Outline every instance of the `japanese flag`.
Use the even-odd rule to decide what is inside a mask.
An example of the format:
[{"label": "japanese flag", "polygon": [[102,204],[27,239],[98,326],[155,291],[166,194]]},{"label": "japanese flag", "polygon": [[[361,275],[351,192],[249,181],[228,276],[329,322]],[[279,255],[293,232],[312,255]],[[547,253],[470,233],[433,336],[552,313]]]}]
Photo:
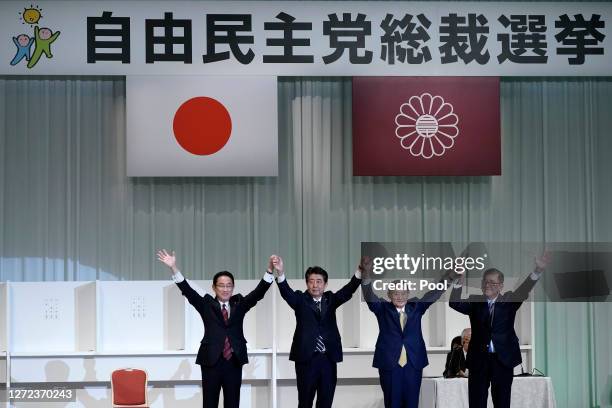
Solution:
[{"label": "japanese flag", "polygon": [[277,124],[277,84],[275,76],[253,76],[247,77],[225,76],[197,76],[146,75],[142,76],[127,76],[126,84],[127,114],[127,176],[276,176],[278,155]]}]

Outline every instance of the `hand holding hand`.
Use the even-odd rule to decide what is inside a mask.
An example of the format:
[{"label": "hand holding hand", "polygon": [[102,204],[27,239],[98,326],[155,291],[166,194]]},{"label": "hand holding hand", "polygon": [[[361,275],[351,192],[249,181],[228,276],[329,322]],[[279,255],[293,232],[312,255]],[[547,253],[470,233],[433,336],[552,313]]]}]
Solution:
[{"label": "hand holding hand", "polygon": [[373,264],[372,259],[368,256],[362,256],[359,263],[358,268],[361,273],[361,278],[363,279],[367,279],[371,277],[372,275]]},{"label": "hand holding hand", "polygon": [[269,267],[268,271],[272,271],[272,270],[276,271],[278,277],[282,276],[284,273],[284,266],[283,261],[281,257],[277,255],[272,255],[270,258]]},{"label": "hand holding hand", "polygon": [[269,258],[269,260],[268,264],[267,269],[266,269],[268,273],[272,274],[274,271],[274,263],[275,255],[271,255]]}]

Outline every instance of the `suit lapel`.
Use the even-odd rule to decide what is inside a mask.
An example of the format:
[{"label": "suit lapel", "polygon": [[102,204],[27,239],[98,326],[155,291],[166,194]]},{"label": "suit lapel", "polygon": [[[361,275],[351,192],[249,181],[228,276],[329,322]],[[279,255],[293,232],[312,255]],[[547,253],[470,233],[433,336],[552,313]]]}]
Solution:
[{"label": "suit lapel", "polygon": [[221,312],[221,306],[219,302],[216,298],[212,298],[212,303],[213,313],[222,325],[224,322],[223,316]]},{"label": "suit lapel", "polygon": [[480,313],[479,312],[481,322],[482,322],[485,327],[489,327],[488,318],[488,304],[486,298],[484,298],[481,304]]},{"label": "suit lapel", "polygon": [[319,317],[319,311],[318,311],[316,303],[314,299],[311,295],[307,293],[306,296],[306,301],[309,308],[312,309],[316,316],[320,318],[323,318],[329,307],[329,301],[328,296],[324,293],[321,299],[321,312]]},{"label": "suit lapel", "polygon": [[503,294],[499,294],[495,302],[494,301],[493,312],[493,316],[489,316],[489,309],[488,304],[485,299],[487,323],[488,322],[491,328],[495,319],[495,315],[503,309],[504,296]]},{"label": "suit lapel", "polygon": [[313,297],[307,292],[304,293],[306,300],[306,305],[312,310],[316,317],[317,315],[318,317],[318,310],[315,302]]},{"label": "suit lapel", "polygon": [[327,297],[325,292],[321,300],[321,317],[325,316],[326,313],[329,307],[329,297],[328,295]]},{"label": "suit lapel", "polygon": [[[489,331],[491,330],[492,324],[492,320],[490,319],[489,310],[489,306],[487,300],[487,298],[483,296],[482,306],[481,313],[481,320],[482,322],[484,327]],[[495,307],[496,309],[499,305],[498,303],[500,299],[500,297],[498,297],[495,303],[494,309]],[[494,319],[495,312],[493,313],[493,317]]]},{"label": "suit lapel", "polygon": [[480,296],[473,300],[474,304],[474,312],[476,315],[477,319],[485,325],[488,320],[488,306],[487,299],[484,295]]},{"label": "suit lapel", "polygon": [[393,323],[397,328],[398,331],[402,332],[400,321],[400,315],[396,308],[391,302],[387,302],[388,307],[387,307],[390,318],[393,322]]},{"label": "suit lapel", "polygon": [[[406,315],[406,320],[405,325],[403,331],[405,331],[408,325],[408,321],[410,317],[416,306],[416,304],[412,301],[408,301],[404,307],[404,311]],[[400,323],[400,329],[401,327],[401,321]],[[399,322],[399,318],[398,316],[398,320]]]},{"label": "suit lapel", "polygon": [[229,325],[237,314],[238,310],[238,307],[239,303],[237,298],[235,298],[235,294],[230,300],[229,302],[230,306],[230,313],[228,321],[228,325]]}]

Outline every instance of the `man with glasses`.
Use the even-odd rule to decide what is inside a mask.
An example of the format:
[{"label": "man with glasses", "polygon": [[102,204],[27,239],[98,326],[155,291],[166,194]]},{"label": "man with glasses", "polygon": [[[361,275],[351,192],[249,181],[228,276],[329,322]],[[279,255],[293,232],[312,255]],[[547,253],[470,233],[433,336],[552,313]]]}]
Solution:
[{"label": "man with glasses", "polygon": [[493,403],[495,408],[510,408],[513,369],[522,362],[518,339],[514,329],[516,313],[529,294],[549,262],[549,254],[545,252],[542,256],[535,258],[535,271],[513,292],[502,293],[504,276],[502,272],[494,268],[488,269],[484,272],[481,283],[482,295],[473,295],[466,299],[461,299],[461,293],[464,280],[463,274],[454,284],[449,303],[450,307],[459,312],[469,316],[472,330],[466,364],[469,371],[468,388],[469,408],[487,408],[488,389],[490,383]]},{"label": "man with glasses", "polygon": [[202,374],[203,406],[208,408],[217,407],[221,388],[224,396],[224,408],[238,408],[242,378],[242,366],[248,363],[246,344],[243,332],[243,321],[246,313],[262,299],[273,281],[273,273],[277,257],[274,255],[270,257],[266,273],[255,289],[245,296],[233,293],[234,287],[234,277],[229,271],[222,271],[214,274],[212,286],[215,297],[208,294],[202,297],[191,287],[176,266],[176,258],[173,250],[171,254],[164,249],[157,252],[157,259],[172,270],[172,278],[188,301],[200,313],[204,326],[204,336],[197,355],[196,364],[200,364]]}]

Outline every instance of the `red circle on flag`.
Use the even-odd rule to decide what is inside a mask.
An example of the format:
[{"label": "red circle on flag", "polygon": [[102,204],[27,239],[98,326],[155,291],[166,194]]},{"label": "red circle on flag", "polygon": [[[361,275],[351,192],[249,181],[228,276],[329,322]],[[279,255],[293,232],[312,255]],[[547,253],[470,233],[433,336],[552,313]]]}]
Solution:
[{"label": "red circle on flag", "polygon": [[230,138],[232,127],[232,122],[228,111],[225,106],[215,99],[208,97],[194,97],[182,103],[175,113],[173,121],[173,130],[175,138],[181,147],[192,154],[199,155],[211,155],[223,148]]}]

